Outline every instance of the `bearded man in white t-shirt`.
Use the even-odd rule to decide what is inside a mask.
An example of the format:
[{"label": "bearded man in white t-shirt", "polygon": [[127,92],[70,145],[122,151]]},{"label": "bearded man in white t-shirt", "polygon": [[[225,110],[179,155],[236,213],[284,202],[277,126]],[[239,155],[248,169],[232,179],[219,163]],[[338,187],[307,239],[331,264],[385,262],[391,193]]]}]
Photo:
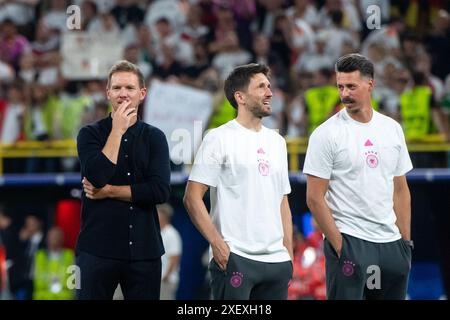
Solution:
[{"label": "bearded man in white t-shirt", "polygon": [[[261,119],[271,114],[271,104],[272,94],[269,78],[269,67],[259,64],[249,64],[235,68],[226,79],[224,87],[226,96],[232,106],[237,109],[238,117],[211,131],[205,136],[196,156],[186,189],[184,204],[194,224],[210,244],[210,268],[212,296],[215,300],[229,299],[287,299],[288,284],[293,274],[292,219],[287,195],[291,192],[288,175],[287,154],[285,140],[275,131],[262,126]],[[210,189],[211,210],[210,215],[203,201],[204,194]]]},{"label": "bearded man in white t-shirt", "polygon": [[303,171],[307,176],[307,203],[325,237],[324,250],[326,262],[327,299],[405,299],[411,263],[412,244],[410,231],[411,215],[410,194],[405,174],[412,169],[412,165],[401,126],[396,121],[373,110],[371,103],[371,94],[374,84],[373,76],[374,68],[373,63],[364,56],[357,54],[349,54],[338,59],[335,66],[337,83],[341,101],[346,107],[318,127],[310,137]]}]

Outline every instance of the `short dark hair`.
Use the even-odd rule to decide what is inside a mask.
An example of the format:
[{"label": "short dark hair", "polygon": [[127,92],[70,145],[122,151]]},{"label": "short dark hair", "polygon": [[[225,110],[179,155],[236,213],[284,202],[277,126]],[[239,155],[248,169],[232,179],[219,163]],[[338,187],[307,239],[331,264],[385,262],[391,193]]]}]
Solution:
[{"label": "short dark hair", "polygon": [[126,60],[120,60],[113,65],[110,70],[108,76],[107,88],[110,88],[111,78],[114,73],[121,72],[130,72],[134,74],[138,77],[139,87],[141,88],[145,88],[145,81],[144,77],[142,73],[136,65]]},{"label": "short dark hair", "polygon": [[360,71],[361,76],[369,77],[369,78],[373,79],[374,75],[374,65],[369,59],[362,55],[357,53],[348,54],[343,56],[338,59],[335,65],[335,72],[341,72],[348,73],[356,71]]},{"label": "short dark hair", "polygon": [[255,74],[262,73],[267,77],[269,77],[270,71],[269,67],[263,64],[250,63],[252,64],[241,65],[235,68],[229,75],[225,81],[224,86],[225,95],[232,106],[237,109],[238,105],[235,99],[234,95],[236,91],[245,91],[248,87],[250,80]]}]

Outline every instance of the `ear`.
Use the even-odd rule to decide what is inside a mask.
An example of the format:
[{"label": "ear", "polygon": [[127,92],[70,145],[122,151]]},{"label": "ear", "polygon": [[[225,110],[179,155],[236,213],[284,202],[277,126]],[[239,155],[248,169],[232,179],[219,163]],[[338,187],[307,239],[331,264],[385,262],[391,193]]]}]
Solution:
[{"label": "ear", "polygon": [[147,92],[147,90],[144,86],[144,88],[140,88],[140,102],[142,102],[146,96]]},{"label": "ear", "polygon": [[237,105],[241,105],[245,104],[245,98],[242,92],[241,91],[237,91],[234,93],[234,97],[236,101],[239,104]]},{"label": "ear", "polygon": [[368,81],[369,91],[372,91],[374,87],[374,79],[369,79]]}]

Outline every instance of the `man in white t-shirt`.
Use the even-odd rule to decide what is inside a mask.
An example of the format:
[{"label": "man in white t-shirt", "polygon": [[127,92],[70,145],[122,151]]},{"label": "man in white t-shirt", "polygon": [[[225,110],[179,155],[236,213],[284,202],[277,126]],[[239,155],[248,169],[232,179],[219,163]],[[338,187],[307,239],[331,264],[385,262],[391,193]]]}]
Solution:
[{"label": "man in white t-shirt", "polygon": [[405,299],[410,268],[412,243],[410,232],[411,215],[410,194],[405,175],[412,167],[401,126],[396,121],[373,110],[371,104],[371,94],[374,84],[373,76],[374,68],[371,61],[359,54],[349,54],[338,59],[335,66],[337,83],[341,101],[346,107],[320,125],[312,134],[310,138],[303,171],[307,176],[307,203],[325,236],[324,249],[326,260],[327,294],[328,299]]},{"label": "man in white t-shirt", "polygon": [[[224,125],[212,130],[205,136],[196,156],[186,189],[184,204],[193,222],[210,244],[210,260],[211,286],[213,299],[238,299],[242,300],[255,299],[287,299],[288,284],[292,276],[292,219],[287,195],[291,192],[288,175],[286,141],[275,131],[262,126],[261,119],[271,114],[271,100],[273,95],[268,77],[269,67],[259,64],[249,64],[235,68],[226,79],[224,87],[226,96],[232,106],[238,110],[238,116]],[[211,215],[209,215],[203,199],[208,188],[210,189]]]}]

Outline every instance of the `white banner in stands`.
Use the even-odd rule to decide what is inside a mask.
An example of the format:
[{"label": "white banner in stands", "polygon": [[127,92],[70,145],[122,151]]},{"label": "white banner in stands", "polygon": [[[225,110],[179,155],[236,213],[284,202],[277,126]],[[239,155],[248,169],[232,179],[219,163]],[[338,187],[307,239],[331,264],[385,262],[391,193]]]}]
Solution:
[{"label": "white banner in stands", "polygon": [[213,109],[212,97],[209,92],[182,85],[157,81],[153,81],[149,88],[145,105],[144,116],[144,121],[161,129],[166,136],[168,142],[171,160],[176,164],[192,164],[193,157],[202,140],[203,132],[205,130]]},{"label": "white banner in stands", "polygon": [[63,62],[62,63],[62,71],[63,75],[66,79],[73,80],[106,79],[110,68],[116,61],[121,60],[123,56],[124,46],[119,33],[109,34],[96,34],[84,32],[67,32],[62,35],[62,46],[61,50]]}]

